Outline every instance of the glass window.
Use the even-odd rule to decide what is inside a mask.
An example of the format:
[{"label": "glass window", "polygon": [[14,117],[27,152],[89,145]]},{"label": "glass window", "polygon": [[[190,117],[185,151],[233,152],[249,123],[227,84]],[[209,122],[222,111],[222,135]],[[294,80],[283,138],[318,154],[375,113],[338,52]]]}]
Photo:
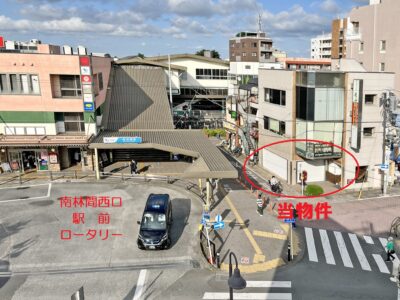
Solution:
[{"label": "glass window", "polygon": [[380,63],[380,72],[384,72],[385,70],[385,63]]},{"label": "glass window", "polygon": [[279,133],[280,135],[284,135],[286,132],[285,123],[284,121],[280,121],[279,123],[280,125],[279,129]]},{"label": "glass window", "polygon": [[31,89],[32,93],[37,94],[41,93],[40,92],[39,84],[39,80],[38,75],[31,75],[30,77],[30,81]]},{"label": "glass window", "polygon": [[365,104],[373,104],[374,102],[374,98],[375,100],[376,95],[366,94],[365,97]]},{"label": "glass window", "polygon": [[17,76],[16,74],[10,74],[10,86],[11,92],[16,93],[20,92],[19,91]]},{"label": "glass window", "polygon": [[63,117],[64,117],[65,132],[84,132],[85,128],[84,124],[84,120],[83,113],[64,113]]},{"label": "glass window", "polygon": [[244,51],[242,54],[243,58],[244,57],[247,55]]},{"label": "glass window", "polygon": [[372,136],[373,134],[373,129],[375,128],[371,127],[365,127],[367,128],[363,128],[363,136]]},{"label": "glass window", "polygon": [[[358,176],[355,181],[355,183],[360,183],[367,182],[368,180],[368,166],[360,166],[360,167],[359,171]],[[357,168],[355,168],[355,173],[357,173]]]},{"label": "glass window", "polygon": [[0,74],[0,93],[4,93],[8,92],[7,77],[7,75],[5,74]]},{"label": "glass window", "polygon": [[385,52],[386,50],[386,41],[385,40],[381,40],[380,43],[380,50],[381,52]]},{"label": "glass window", "polygon": [[99,90],[101,90],[99,91],[103,90],[103,80],[102,73],[98,73]]},{"label": "glass window", "polygon": [[364,50],[364,42],[360,42],[359,47],[359,52],[363,52]]},{"label": "glass window", "polygon": [[265,116],[264,117],[264,129],[270,130],[269,129],[269,118]]},{"label": "glass window", "polygon": [[60,75],[60,82],[61,96],[64,97],[81,97],[82,93],[81,92],[80,75]]},{"label": "glass window", "polygon": [[28,94],[29,92],[28,75],[24,74],[22,75],[20,75],[21,88],[21,92],[25,94]]}]

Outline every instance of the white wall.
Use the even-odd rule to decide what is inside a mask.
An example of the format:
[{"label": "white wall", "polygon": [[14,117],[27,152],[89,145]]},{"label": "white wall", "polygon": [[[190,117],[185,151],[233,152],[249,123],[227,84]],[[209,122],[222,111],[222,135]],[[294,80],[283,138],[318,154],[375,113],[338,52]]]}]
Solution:
[{"label": "white wall", "polygon": [[[347,90],[347,99],[346,128],[346,149],[350,151],[356,158],[361,166],[368,166],[368,181],[364,183],[363,188],[371,187],[380,188],[382,175],[377,168],[382,162],[383,131],[381,109],[379,105],[379,99],[384,91],[388,88],[393,87],[394,83],[394,74],[384,73],[348,73]],[[350,148],[351,128],[351,119],[352,91],[351,86],[354,79],[363,79],[363,97],[362,120],[362,128],[367,127],[374,127],[373,135],[364,137],[361,131],[361,142],[360,151],[357,153]],[[349,155],[345,155],[345,181],[354,178],[356,165],[353,159]],[[365,94],[375,94],[377,95],[373,104],[365,104]],[[357,189],[361,188],[361,183],[350,186],[352,188]]]},{"label": "white wall", "polygon": [[[171,58],[171,64],[173,64],[186,67],[187,69],[186,80],[183,75],[180,78],[180,84],[181,88],[188,87],[193,87],[218,88],[228,88],[228,80],[200,80],[196,79],[196,68],[207,69],[220,69],[229,70],[229,65],[222,64],[204,61],[205,60],[197,60],[189,58],[179,58],[175,59]],[[160,61],[161,62],[168,63],[168,60]]]},{"label": "white wall", "polygon": [[258,75],[258,71],[260,64],[259,62],[230,62],[230,72],[231,74],[248,75],[256,76]]},{"label": "white wall", "polygon": [[7,126],[3,123],[0,123],[0,134],[6,134],[6,127],[43,127],[45,128],[45,134],[48,135],[54,135],[56,134],[56,130],[55,123],[11,123],[7,122]]}]

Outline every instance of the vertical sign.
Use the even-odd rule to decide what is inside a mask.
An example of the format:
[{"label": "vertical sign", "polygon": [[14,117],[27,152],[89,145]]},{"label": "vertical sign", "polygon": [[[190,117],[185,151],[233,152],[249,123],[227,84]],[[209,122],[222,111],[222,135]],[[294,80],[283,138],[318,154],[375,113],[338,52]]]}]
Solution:
[{"label": "vertical sign", "polygon": [[5,47],[4,43],[4,39],[3,36],[0,36],[0,48],[4,48]]},{"label": "vertical sign", "polygon": [[361,142],[362,107],[363,97],[363,80],[353,80],[352,106],[352,110],[351,131],[351,148],[354,150],[359,151]]},{"label": "vertical sign", "polygon": [[90,56],[81,56],[79,57],[80,67],[81,83],[82,87],[83,97],[84,111],[87,112],[94,112],[95,110],[95,99],[94,95],[92,69],[91,64],[91,60]]}]

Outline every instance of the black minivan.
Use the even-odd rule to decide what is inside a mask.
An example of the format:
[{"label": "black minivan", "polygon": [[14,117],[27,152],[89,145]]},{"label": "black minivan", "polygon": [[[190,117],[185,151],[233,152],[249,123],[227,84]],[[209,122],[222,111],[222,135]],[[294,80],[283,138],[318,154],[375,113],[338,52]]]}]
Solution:
[{"label": "black minivan", "polygon": [[140,226],[137,242],[139,249],[167,249],[171,247],[171,242],[170,231],[173,219],[172,218],[172,207],[170,198],[168,194],[150,194],[147,200],[145,208],[143,213],[142,220],[137,222]]}]

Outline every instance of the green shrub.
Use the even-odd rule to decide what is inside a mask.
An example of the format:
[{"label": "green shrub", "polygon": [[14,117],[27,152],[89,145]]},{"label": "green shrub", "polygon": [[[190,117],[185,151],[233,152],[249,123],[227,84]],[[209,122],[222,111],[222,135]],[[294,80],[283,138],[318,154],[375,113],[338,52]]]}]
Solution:
[{"label": "green shrub", "polygon": [[203,129],[204,133],[209,136],[212,136],[213,137],[218,135],[219,134],[221,138],[224,138],[226,134],[225,130],[223,129]]},{"label": "green shrub", "polygon": [[324,192],[322,187],[318,185],[307,185],[305,189],[305,195],[308,196],[317,196],[323,194]]}]

